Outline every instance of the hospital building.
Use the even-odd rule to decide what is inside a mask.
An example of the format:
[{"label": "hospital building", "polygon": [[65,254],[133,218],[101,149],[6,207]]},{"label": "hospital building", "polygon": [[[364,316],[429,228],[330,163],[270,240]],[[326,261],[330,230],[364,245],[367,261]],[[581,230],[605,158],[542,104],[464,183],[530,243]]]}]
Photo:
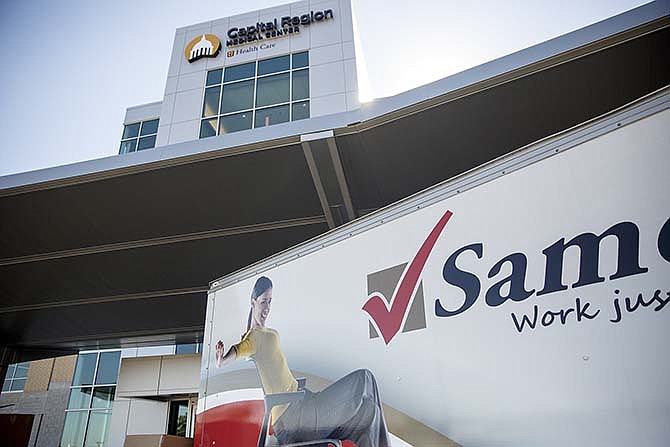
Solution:
[{"label": "hospital building", "polygon": [[[175,32],[163,96],[153,103],[128,106],[117,141],[100,143],[118,146],[118,154],[99,159],[0,177],[0,377],[4,377],[0,406],[0,445],[82,447],[192,445],[196,425],[207,294],[210,282],[415,194],[438,183],[455,178],[518,149],[611,112],[648,95],[666,93],[670,82],[670,12],[667,1],[656,1],[542,43],[402,93],[361,104],[358,92],[363,56],[355,38],[352,6],[348,0],[311,0],[287,4],[178,28]],[[459,445],[443,436],[437,445]]]}]

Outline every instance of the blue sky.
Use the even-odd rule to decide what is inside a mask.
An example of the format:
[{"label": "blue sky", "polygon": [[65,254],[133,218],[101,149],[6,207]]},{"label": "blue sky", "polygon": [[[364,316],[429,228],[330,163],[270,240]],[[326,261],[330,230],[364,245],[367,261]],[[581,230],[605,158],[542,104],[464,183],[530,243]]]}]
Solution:
[{"label": "blue sky", "polygon": [[[0,55],[3,62],[0,71],[0,133],[5,138],[0,153],[0,176],[117,154],[126,107],[162,99],[175,28],[182,26],[285,3],[281,0],[188,2],[175,0],[109,1],[81,1],[67,0],[52,2],[27,0],[10,2],[3,0],[0,4]],[[645,3],[631,0],[495,1],[472,1],[468,2],[353,0],[358,27],[359,43],[364,53],[370,89],[362,94],[374,97],[389,96],[450,75],[607,18]]]}]

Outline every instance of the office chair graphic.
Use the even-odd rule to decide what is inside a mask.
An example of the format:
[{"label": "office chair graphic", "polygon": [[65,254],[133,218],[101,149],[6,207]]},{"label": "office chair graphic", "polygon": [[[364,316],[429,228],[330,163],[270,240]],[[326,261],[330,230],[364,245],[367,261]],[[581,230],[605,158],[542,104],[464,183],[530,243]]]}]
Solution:
[{"label": "office chair graphic", "polygon": [[[306,378],[297,378],[298,386],[298,390],[294,392],[267,394],[259,375],[259,380],[263,389],[265,406],[265,410],[258,439],[257,447],[342,447],[342,441],[334,439],[323,439],[300,442],[285,444],[280,444],[274,435],[270,434],[271,425],[270,424],[272,409],[277,406],[290,404],[301,400],[305,395]],[[255,367],[255,362],[251,360]]]}]

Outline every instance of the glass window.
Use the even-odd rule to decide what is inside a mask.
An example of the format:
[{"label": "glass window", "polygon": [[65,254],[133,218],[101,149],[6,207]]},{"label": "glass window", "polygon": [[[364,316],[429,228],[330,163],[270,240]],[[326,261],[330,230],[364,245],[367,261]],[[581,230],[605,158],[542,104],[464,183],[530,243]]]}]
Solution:
[{"label": "glass window", "polygon": [[303,119],[309,118],[310,114],[309,113],[309,101],[305,101],[301,102],[295,103],[292,106],[292,120],[295,121]]},{"label": "glass window", "polygon": [[218,69],[216,70],[212,70],[207,73],[206,86],[220,84],[222,79],[222,74],[223,70],[222,69]]},{"label": "glass window", "polygon": [[223,134],[235,132],[252,128],[252,112],[245,112],[238,114],[228,115],[220,117],[220,125],[219,134],[223,135]]},{"label": "glass window", "polygon": [[188,414],[188,401],[184,400],[185,401],[170,401],[168,426],[167,435],[186,436],[186,430]]},{"label": "glass window", "polygon": [[[154,147],[155,145],[157,130],[158,132],[159,119],[153,119],[137,123],[125,125],[119,152],[119,154],[124,154]],[[140,137],[138,141],[138,136]]]},{"label": "glass window", "polygon": [[155,120],[151,120],[142,122],[140,136],[143,136],[157,133],[159,121],[158,119],[153,119]]},{"label": "glass window", "polygon": [[94,377],[97,359],[97,353],[88,353],[84,354],[79,354],[73,380],[73,385],[92,385]]},{"label": "glass window", "polygon": [[194,343],[192,344],[178,344],[176,345],[175,354],[190,354],[199,352],[197,351],[198,344]]},{"label": "glass window", "polygon": [[224,73],[224,82],[228,82],[238,80],[250,78],[255,76],[255,70],[256,62],[252,62],[250,63],[244,64],[230,67],[226,67]]},{"label": "glass window", "polygon": [[220,85],[215,87],[210,87],[205,90],[204,104],[203,106],[202,117],[217,116],[219,107]]},{"label": "glass window", "polygon": [[105,387],[96,387],[94,392],[92,401],[91,406],[93,408],[111,408],[115,393],[115,386],[107,386]]},{"label": "glass window", "polygon": [[226,113],[249,109],[253,108],[254,86],[254,81],[252,80],[223,85],[223,93],[221,103],[221,114]]},{"label": "glass window", "polygon": [[89,412],[87,411],[68,411],[66,414],[64,427],[60,445],[64,447],[78,447],[83,445],[87,421]]},{"label": "glass window", "polygon": [[258,62],[258,76],[282,71],[286,71],[290,69],[290,61],[289,54],[285,56],[275,57],[275,58],[264,60]]},{"label": "glass window", "polygon": [[[121,351],[104,351],[79,354],[70,394],[61,443],[61,447],[80,447],[87,446],[104,447],[109,428],[111,409],[115,394]],[[83,384],[87,386],[79,386]]]},{"label": "glass window", "polygon": [[84,447],[104,447],[108,432],[111,416],[111,412],[107,411],[92,411],[89,418],[88,427],[86,431],[85,442]]},{"label": "glass window", "polygon": [[12,364],[8,366],[7,372],[5,378],[8,379],[12,379],[14,375],[14,372],[16,368],[16,364]]},{"label": "glass window", "polygon": [[133,124],[125,125],[124,128],[122,139],[132,138],[137,137],[139,133],[140,123],[135,123]]},{"label": "glass window", "polygon": [[117,380],[121,351],[114,351],[112,352],[106,352],[100,353],[100,357],[98,365],[98,369],[95,382],[97,384],[115,384]]},{"label": "glass window", "polygon": [[86,409],[90,407],[92,387],[84,387],[82,388],[73,388],[72,387],[68,404],[68,409]]},{"label": "glass window", "polygon": [[27,376],[30,362],[24,362],[16,364],[12,364],[8,366],[3,385],[2,392],[15,391],[23,391],[25,386]]},{"label": "glass window", "polygon": [[282,106],[274,107],[258,110],[257,109],[256,114],[255,127],[263,127],[289,121],[289,105],[284,105]]},{"label": "glass window", "polygon": [[304,53],[299,53],[293,54],[292,59],[292,68],[294,69],[299,68],[306,67],[309,65],[309,61],[308,52],[302,52]]},{"label": "glass window", "polygon": [[298,100],[305,99],[309,97],[309,71],[310,70],[306,69],[293,72],[292,96],[292,100]]},{"label": "glass window", "polygon": [[10,391],[23,391],[25,386],[26,379],[14,379],[11,384],[10,389]]},{"label": "glass window", "polygon": [[29,362],[25,362],[17,364],[15,366],[14,378],[26,378],[28,374],[29,364]]},{"label": "glass window", "polygon": [[134,140],[122,141],[121,144],[119,153],[122,154],[133,152],[136,150],[136,146],[137,140],[133,139]]},{"label": "glass window", "polygon": [[208,71],[199,138],[204,138],[217,135],[294,120],[310,118],[309,54],[305,51],[225,68],[221,70]]},{"label": "glass window", "polygon": [[217,118],[207,120],[203,120],[201,123],[200,133],[199,137],[202,138],[210,137],[216,135],[217,123]]},{"label": "glass window", "polygon": [[256,106],[263,106],[281,103],[289,101],[289,92],[290,88],[289,83],[289,74],[287,73],[257,79],[257,90]]},{"label": "glass window", "polygon": [[138,151],[152,148],[155,146],[156,136],[157,135],[153,135],[148,137],[144,137],[139,139],[137,149]]}]

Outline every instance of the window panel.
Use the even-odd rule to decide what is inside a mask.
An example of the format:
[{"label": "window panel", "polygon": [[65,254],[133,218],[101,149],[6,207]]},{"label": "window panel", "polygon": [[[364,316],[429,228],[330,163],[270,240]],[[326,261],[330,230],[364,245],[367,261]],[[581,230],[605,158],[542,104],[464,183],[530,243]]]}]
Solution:
[{"label": "window panel", "polygon": [[115,386],[109,386],[107,387],[97,387],[94,389],[92,402],[91,405],[92,408],[111,408],[115,393]]},{"label": "window panel", "polygon": [[83,445],[87,421],[89,412],[87,411],[71,411],[66,413],[64,427],[60,445],[63,447],[79,447]]},{"label": "window panel", "polygon": [[289,101],[289,73],[281,74],[257,79],[257,91],[256,106],[263,106],[281,103]]},{"label": "window panel", "polygon": [[207,120],[203,120],[201,123],[200,133],[199,137],[202,138],[210,137],[216,135],[217,123],[217,118]]},{"label": "window panel", "polygon": [[252,80],[223,85],[223,93],[221,103],[221,113],[225,113],[249,109],[253,108],[254,85],[254,81]]},{"label": "window panel", "polygon": [[90,403],[92,388],[90,387],[86,387],[82,388],[72,388],[70,394],[68,405],[68,409],[82,409],[90,407]]},{"label": "window panel", "polygon": [[301,53],[293,54],[292,58],[292,68],[294,69],[299,68],[306,67],[309,65],[309,61],[308,52],[305,52]]},{"label": "window panel", "polygon": [[197,345],[198,344],[195,343],[191,344],[178,344],[176,345],[175,354],[186,354],[197,353]]},{"label": "window panel", "polygon": [[170,404],[168,419],[168,425],[167,434],[181,436],[186,436],[186,429],[188,414],[188,401],[172,401]]},{"label": "window panel", "polygon": [[309,97],[309,70],[306,69],[293,72],[292,99],[297,100],[305,99]]},{"label": "window panel", "polygon": [[5,377],[6,379],[10,379],[13,378],[16,367],[16,365],[14,364],[12,364],[8,366],[7,372]]},{"label": "window panel", "polygon": [[115,384],[117,380],[121,351],[113,351],[111,352],[101,352],[95,384]]},{"label": "window panel", "polygon": [[156,120],[151,120],[142,122],[140,136],[148,135],[157,133],[159,121],[158,119],[154,119]]},{"label": "window panel", "polygon": [[11,384],[10,389],[10,391],[23,391],[25,386],[26,379],[14,379]]},{"label": "window panel", "polygon": [[203,117],[217,116],[219,107],[220,86],[215,87],[211,87],[206,89],[202,114],[202,118]]},{"label": "window panel", "polygon": [[138,144],[137,149],[138,151],[152,148],[155,146],[156,136],[157,135],[152,135],[152,136],[140,138]]},{"label": "window panel", "polygon": [[111,418],[111,412],[107,411],[92,411],[89,418],[88,427],[86,431],[85,442],[84,447],[103,447],[105,446]]},{"label": "window panel", "polygon": [[121,144],[119,153],[122,154],[133,152],[137,149],[136,148],[137,139],[132,139],[134,140],[122,141]]},{"label": "window panel", "polygon": [[309,118],[310,114],[309,107],[309,101],[303,101],[305,102],[300,102],[292,104],[292,120],[295,121],[303,119]]},{"label": "window panel", "polygon": [[97,358],[97,353],[87,353],[78,355],[77,363],[73,380],[73,386],[82,385],[92,385],[93,383],[94,376]]},{"label": "window panel", "polygon": [[[203,117],[201,121],[200,138],[223,134],[295,120],[310,118],[309,89],[309,52],[291,54],[211,71],[207,75],[205,98],[203,102]],[[217,90],[219,81],[223,83],[221,90]],[[177,352],[183,348],[177,347]]]},{"label": "window panel", "polygon": [[122,139],[126,139],[130,138],[137,137],[139,133],[140,123],[133,123],[135,124],[131,124],[124,126],[124,130],[123,134]]},{"label": "window panel", "polygon": [[218,84],[222,83],[221,82],[223,69],[218,69],[216,70],[212,70],[207,73],[206,86],[208,86]]},{"label": "window panel", "polygon": [[255,127],[263,127],[289,121],[289,105],[284,105],[282,106],[274,107],[258,110],[257,109],[256,114]]},{"label": "window panel", "polygon": [[289,55],[285,55],[287,56],[282,56],[264,60],[258,62],[258,76],[282,71],[286,71],[290,69],[290,62]]},{"label": "window panel", "polygon": [[238,80],[254,77],[256,64],[254,61],[250,63],[230,67],[226,67],[224,71],[224,82],[228,82]]},{"label": "window panel", "polygon": [[228,115],[220,117],[220,123],[219,134],[223,135],[223,134],[235,132],[252,128],[252,112],[245,112],[240,114]]},{"label": "window panel", "polygon": [[9,391],[10,389],[11,381],[6,379],[3,384],[2,391],[3,392]]}]

